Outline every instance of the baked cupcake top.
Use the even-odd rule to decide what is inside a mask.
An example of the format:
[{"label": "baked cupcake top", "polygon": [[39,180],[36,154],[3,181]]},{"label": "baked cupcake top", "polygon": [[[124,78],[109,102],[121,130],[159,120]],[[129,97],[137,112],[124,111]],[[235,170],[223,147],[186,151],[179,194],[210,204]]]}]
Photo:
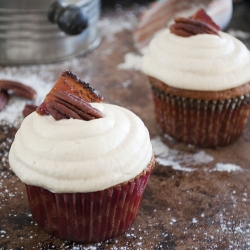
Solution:
[{"label": "baked cupcake top", "polygon": [[229,34],[219,31],[215,34],[195,34],[187,37],[171,32],[170,29],[165,29],[156,35],[150,43],[148,53],[145,54],[142,61],[142,68],[143,72],[163,82],[172,87],[183,89],[203,91],[217,91],[229,89],[237,87],[250,81],[250,53],[243,43]]},{"label": "baked cupcake top", "polygon": [[114,105],[102,103],[91,103],[90,106],[103,113],[103,118],[87,120],[71,119],[73,118],[56,120],[50,115],[39,115],[36,111],[26,117],[16,135],[10,150],[9,157],[10,166],[19,178],[26,184],[42,187],[56,193],[68,192],[67,193],[99,191],[130,180],[138,175],[146,168],[150,161],[153,153],[148,130],[147,129],[140,118],[130,111],[124,108]]},{"label": "baked cupcake top", "polygon": [[105,117],[88,121],[73,119],[66,119],[57,121],[51,116],[40,116],[35,112],[26,117],[16,135],[10,151],[9,159],[11,167],[18,177],[25,183],[31,185],[39,186],[56,193],[67,192],[89,192],[102,190],[120,183],[125,182],[133,178],[144,170],[152,157],[152,148],[148,131],[139,117],[128,110],[118,106],[107,104],[94,103],[91,105],[104,113]]}]

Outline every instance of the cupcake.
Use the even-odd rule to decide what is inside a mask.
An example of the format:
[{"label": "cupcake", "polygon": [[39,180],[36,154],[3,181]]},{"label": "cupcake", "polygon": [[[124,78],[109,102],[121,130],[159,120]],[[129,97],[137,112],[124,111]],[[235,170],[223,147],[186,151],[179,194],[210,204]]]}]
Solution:
[{"label": "cupcake", "polygon": [[61,239],[85,243],[93,243],[107,240],[122,234],[129,228],[135,219],[139,209],[145,187],[155,163],[153,152],[148,131],[140,118],[127,109],[111,104],[101,103],[102,98],[87,84],[68,71],[64,71],[53,88],[36,111],[26,117],[16,135],[9,154],[9,162],[12,169],[26,186],[30,209],[34,219],[43,229],[51,235]]},{"label": "cupcake", "polygon": [[187,144],[191,144],[203,147],[208,147],[225,146],[237,140],[242,133],[248,118],[250,110],[249,98],[250,88],[250,53],[243,43],[230,35],[221,31],[208,15],[201,9],[194,15],[188,18],[177,17],[169,29],[165,29],[156,35],[152,40],[150,44],[148,53],[143,57],[142,64],[142,71],[147,74],[152,88],[155,110],[156,121],[159,126],[162,133],[167,134],[179,141]]}]

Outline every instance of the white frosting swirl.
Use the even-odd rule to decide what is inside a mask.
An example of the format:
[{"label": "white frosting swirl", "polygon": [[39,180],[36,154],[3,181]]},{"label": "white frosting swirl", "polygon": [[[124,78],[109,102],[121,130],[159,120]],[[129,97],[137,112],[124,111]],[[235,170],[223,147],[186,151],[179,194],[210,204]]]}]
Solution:
[{"label": "white frosting swirl", "polygon": [[148,131],[141,119],[129,110],[114,105],[93,103],[92,106],[102,111],[105,116],[104,118],[87,121],[73,119],[56,121],[50,116],[41,116],[34,112],[25,118],[21,126],[16,135],[10,150],[9,157],[10,166],[16,174],[24,183],[45,188],[55,193],[68,192],[90,192],[102,190],[127,181],[133,178],[139,174],[146,168],[152,157],[152,148]]},{"label": "white frosting swirl", "polygon": [[158,33],[149,45],[149,52],[143,57],[142,64],[142,68],[143,72],[150,76],[154,77],[173,87],[184,89],[203,91],[215,91],[224,90],[237,87],[250,81],[250,53],[243,43],[230,35],[223,32],[219,32],[219,36],[215,35],[203,34],[187,37],[182,37],[171,33],[168,29]]}]

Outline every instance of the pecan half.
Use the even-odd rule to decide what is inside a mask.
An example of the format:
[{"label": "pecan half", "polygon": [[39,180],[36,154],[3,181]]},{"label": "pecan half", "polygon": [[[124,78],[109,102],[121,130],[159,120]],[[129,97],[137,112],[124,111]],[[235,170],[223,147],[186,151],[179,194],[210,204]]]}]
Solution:
[{"label": "pecan half", "polygon": [[218,31],[220,30],[220,28],[212,19],[206,12],[203,8],[202,8],[198,10],[195,14],[190,17],[192,19],[194,19],[202,22],[208,24],[213,27]]},{"label": "pecan half", "polygon": [[26,104],[22,112],[24,117],[28,116],[30,114],[35,111],[36,111],[37,107],[36,105],[30,104]]},{"label": "pecan half", "polygon": [[50,101],[54,101],[55,99],[55,93],[59,91],[61,91],[69,93],[82,99],[89,103],[90,102],[101,102],[103,99],[103,97],[97,94],[93,88],[87,83],[86,83],[80,79],[75,75],[71,72],[66,70],[61,73],[61,74],[53,87],[47,95],[43,103],[38,107],[37,112],[38,114],[42,115],[46,115],[50,112],[46,109],[46,103]]},{"label": "pecan half", "polygon": [[14,94],[21,97],[32,100],[36,98],[36,91],[30,87],[21,83],[16,81],[6,80],[0,80],[0,89]]},{"label": "pecan half", "polygon": [[49,100],[51,101],[46,102],[46,107],[49,112],[53,117],[56,120],[67,119],[74,118],[72,119],[77,119],[86,120],[86,121],[104,117],[102,113],[98,110],[92,107],[89,103],[78,97],[68,93],[61,91],[59,91],[54,93],[54,100]]},{"label": "pecan half", "polygon": [[7,105],[9,98],[9,96],[7,92],[5,91],[0,90],[0,111]]},{"label": "pecan half", "polygon": [[178,17],[174,18],[175,23],[170,26],[170,32],[183,37],[187,37],[199,34],[210,34],[219,35],[218,32],[220,29],[212,20],[206,13],[203,9],[200,9],[196,14],[188,18]]}]

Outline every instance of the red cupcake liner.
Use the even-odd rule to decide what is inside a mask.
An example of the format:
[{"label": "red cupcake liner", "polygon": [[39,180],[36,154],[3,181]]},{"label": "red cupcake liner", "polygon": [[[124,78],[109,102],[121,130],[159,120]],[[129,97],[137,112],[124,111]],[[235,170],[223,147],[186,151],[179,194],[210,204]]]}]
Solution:
[{"label": "red cupcake liner", "polygon": [[138,213],[145,188],[150,175],[154,166],[155,160],[153,156],[147,169],[135,178],[125,183],[101,191],[86,193],[53,193],[43,188],[29,185],[26,184],[26,188],[31,212],[38,225],[51,235],[63,240],[75,241],[81,243],[94,243],[107,240],[123,234],[131,225],[134,221]]},{"label": "red cupcake liner", "polygon": [[244,95],[237,98],[213,101],[209,101],[193,99],[172,95],[164,92],[152,84],[152,88],[155,110],[156,120],[162,132],[167,134],[177,140],[185,143],[203,147],[208,147],[225,146],[237,140],[243,132],[250,113],[250,94]]}]

